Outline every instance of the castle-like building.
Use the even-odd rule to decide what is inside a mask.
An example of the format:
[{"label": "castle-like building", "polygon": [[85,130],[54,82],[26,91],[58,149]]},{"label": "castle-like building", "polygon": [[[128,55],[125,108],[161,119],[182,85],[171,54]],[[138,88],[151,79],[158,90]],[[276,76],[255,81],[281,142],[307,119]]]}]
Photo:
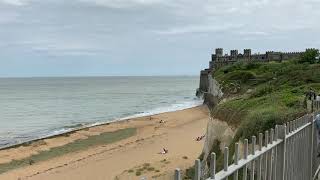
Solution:
[{"label": "castle-like building", "polygon": [[251,49],[244,49],[243,54],[239,53],[238,54],[238,50],[232,50],[230,51],[230,55],[224,53],[222,48],[218,48],[216,49],[215,50],[215,54],[212,54],[211,59],[209,63],[209,68],[201,71],[200,80],[200,85],[199,90],[202,92],[207,92],[209,84],[208,83],[208,75],[213,71],[227,65],[235,63],[240,61],[251,62],[267,62],[274,61],[279,62],[297,58],[303,54],[305,52],[283,52],[267,51],[266,53],[262,54],[257,53],[253,54],[251,53]]},{"label": "castle-like building", "polygon": [[230,51],[230,55],[226,54],[223,54],[223,50],[222,48],[219,48],[215,49],[215,54],[212,54],[212,58],[210,62],[209,68],[212,69],[216,69],[229,64],[232,64],[239,61],[251,61],[260,62],[277,61],[279,62],[295,58],[297,58],[304,52],[283,52],[267,51],[266,53],[262,54],[256,53],[258,54],[253,54],[251,53],[251,49],[244,49],[243,54],[239,53],[238,54],[238,50],[232,50]]}]

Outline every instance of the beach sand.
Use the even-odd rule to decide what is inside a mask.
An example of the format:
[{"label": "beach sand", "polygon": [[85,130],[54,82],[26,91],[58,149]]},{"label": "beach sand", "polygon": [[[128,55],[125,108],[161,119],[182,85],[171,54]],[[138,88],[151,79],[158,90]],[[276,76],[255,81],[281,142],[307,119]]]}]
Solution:
[{"label": "beach sand", "polygon": [[[195,138],[205,134],[207,124],[209,117],[209,113],[206,106],[199,106],[190,109],[131,119],[84,129],[69,134],[34,142],[27,146],[22,146],[0,151],[0,164],[7,163],[14,159],[19,160],[44,151],[48,151],[53,148],[63,146],[76,141],[89,139],[91,137],[97,137],[101,134],[107,132],[113,132],[118,130],[135,129],[135,133],[124,138],[107,144],[98,144],[87,149],[69,153],[39,162],[35,161],[26,166],[11,170],[0,175],[0,180],[14,180],[18,179],[43,180],[91,180],[138,179],[145,177],[160,179],[167,179],[171,176],[174,169],[178,167],[182,169],[190,167],[199,156],[203,147],[203,141],[195,141]],[[169,149],[169,153],[165,154],[159,154],[163,148]],[[163,119],[164,123],[158,123]]]}]

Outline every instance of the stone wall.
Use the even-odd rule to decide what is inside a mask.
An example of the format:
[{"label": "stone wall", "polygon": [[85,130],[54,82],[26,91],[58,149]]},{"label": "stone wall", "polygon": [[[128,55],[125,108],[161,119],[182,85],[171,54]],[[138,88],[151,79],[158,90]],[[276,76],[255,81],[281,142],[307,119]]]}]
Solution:
[{"label": "stone wall", "polygon": [[238,54],[238,50],[231,50],[229,56],[228,54],[222,55],[223,54],[223,50],[222,48],[218,48],[215,50],[216,54],[212,54],[211,60],[209,63],[209,69],[213,69],[212,70],[220,68],[227,65],[235,63],[241,61],[260,62],[279,61],[279,62],[284,61],[291,59],[300,57],[304,52],[281,52],[267,51],[266,53],[262,54],[251,54],[251,49],[244,49],[243,54],[239,53]]},{"label": "stone wall", "polygon": [[212,70],[207,69],[206,70],[202,70],[200,74],[200,79],[199,90],[200,92],[198,93],[203,93],[208,91],[209,85],[208,77],[211,71]]}]

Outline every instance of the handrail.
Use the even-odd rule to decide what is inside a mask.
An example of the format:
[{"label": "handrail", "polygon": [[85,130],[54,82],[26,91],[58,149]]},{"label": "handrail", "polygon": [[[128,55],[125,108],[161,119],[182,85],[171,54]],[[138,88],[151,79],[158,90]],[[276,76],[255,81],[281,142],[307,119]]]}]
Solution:
[{"label": "handrail", "polygon": [[[275,129],[271,129],[263,134],[259,132],[258,143],[258,148],[256,148],[256,137],[252,135],[250,156],[249,154],[248,145],[248,139],[244,139],[243,150],[243,159],[239,159],[239,143],[235,143],[235,153],[233,157],[234,163],[229,166],[229,148],[225,146],[224,153],[224,168],[216,174],[216,154],[211,152],[211,157],[209,170],[210,178],[205,180],[223,180],[233,175],[235,180],[238,180],[239,171],[243,171],[242,175],[243,175],[242,179],[247,180],[249,175],[251,179],[255,179],[259,180],[263,179],[274,180],[295,180],[306,179],[315,180],[320,172],[320,158],[318,161],[316,157],[317,139],[317,130],[315,126],[315,114],[320,113],[320,100],[312,100],[312,112],[287,123],[282,125],[276,125]],[[200,180],[202,175],[203,175],[200,160],[197,158],[195,169],[195,180]],[[181,180],[181,169],[175,169],[175,180]]]},{"label": "handrail", "polygon": [[[262,147],[262,150],[258,150],[255,155],[248,155],[247,159],[242,159],[238,161],[238,165],[233,164],[229,166],[228,171],[221,171],[214,176],[216,176],[215,179],[223,179],[231,175],[236,171],[241,169],[244,166],[254,160],[261,156],[265,153],[271,150],[275,147],[279,145],[279,144],[283,142],[283,140],[279,139],[278,140],[273,142],[272,144],[268,144],[268,146],[266,147]],[[210,180],[212,178],[210,178],[206,180]]]}]

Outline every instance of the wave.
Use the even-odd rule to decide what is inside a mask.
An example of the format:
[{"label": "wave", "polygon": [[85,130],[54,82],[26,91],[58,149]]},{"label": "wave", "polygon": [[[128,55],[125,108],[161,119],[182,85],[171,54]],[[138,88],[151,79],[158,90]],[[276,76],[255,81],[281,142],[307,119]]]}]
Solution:
[{"label": "wave", "polygon": [[196,98],[195,99],[179,103],[172,104],[167,106],[160,107],[149,110],[144,111],[142,112],[138,112],[130,116],[127,112],[125,116],[117,119],[97,122],[84,124],[85,123],[80,123],[73,125],[65,126],[61,128],[53,130],[51,130],[44,134],[40,134],[32,136],[29,136],[29,138],[23,137],[22,139],[15,137],[14,138],[15,140],[10,141],[2,139],[0,139],[0,150],[6,148],[38,140],[51,137],[60,135],[66,133],[79,130],[90,127],[92,127],[109,123],[135,118],[154,115],[167,112],[171,112],[175,111],[182,110],[198,106],[202,104],[204,102],[200,99]]},{"label": "wave", "polygon": [[167,112],[171,112],[181,110],[190,108],[198,106],[204,103],[203,102],[201,99],[195,99],[192,101],[187,101],[180,103],[173,104],[168,106],[160,107],[145,111],[146,112],[141,112],[133,115],[122,118],[119,120],[124,120],[129,119],[146,116],[150,116],[153,115]]}]

